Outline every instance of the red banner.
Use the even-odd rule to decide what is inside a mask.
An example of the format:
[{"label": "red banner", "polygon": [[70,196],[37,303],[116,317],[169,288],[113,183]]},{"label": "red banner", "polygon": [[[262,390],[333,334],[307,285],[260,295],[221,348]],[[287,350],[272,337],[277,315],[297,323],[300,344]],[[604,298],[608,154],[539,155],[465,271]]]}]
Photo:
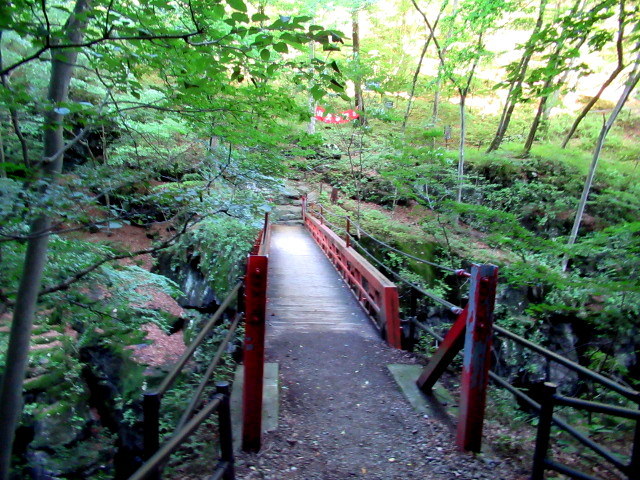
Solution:
[{"label": "red banner", "polygon": [[335,114],[330,113],[325,115],[326,110],[320,106],[316,106],[314,118],[324,123],[336,124],[340,124],[347,123],[358,118],[359,118],[359,114],[351,109]]}]

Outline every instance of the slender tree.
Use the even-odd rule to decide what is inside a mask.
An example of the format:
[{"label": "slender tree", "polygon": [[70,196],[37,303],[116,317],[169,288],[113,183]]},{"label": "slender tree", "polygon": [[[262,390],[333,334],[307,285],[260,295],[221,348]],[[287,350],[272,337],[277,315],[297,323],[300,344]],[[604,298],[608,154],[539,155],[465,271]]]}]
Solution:
[{"label": "slender tree", "polygon": [[[601,153],[606,137],[632,92],[640,80],[640,43],[636,45],[635,50],[639,52],[635,60],[632,71],[630,72],[622,93],[609,117],[604,121],[595,146],[592,159],[579,202],[571,232],[567,244],[571,247],[576,241],[577,237],[593,182]],[[568,264],[568,257],[564,257],[562,267],[564,272]]]},{"label": "slender tree", "polygon": [[522,86],[528,70],[529,64],[536,50],[539,35],[543,25],[544,17],[548,2],[548,0],[540,0],[536,22],[531,34],[525,46],[523,54],[519,61],[508,68],[509,72],[509,78],[508,83],[509,87],[506,100],[501,115],[497,130],[486,152],[490,152],[498,149],[503,140],[511,120],[511,118],[516,106],[522,97]]},{"label": "slender tree", "polygon": [[[43,273],[47,257],[48,235],[34,235],[28,242],[21,280],[15,303],[4,373],[0,394],[0,479],[5,480],[9,478],[11,454],[14,434],[20,416],[22,405],[22,387],[27,364],[31,332]],[[51,69],[47,99],[51,105],[45,114],[43,127],[44,149],[44,157],[41,162],[40,171],[43,180],[51,185],[62,169],[65,148],[63,133],[63,116],[56,107],[67,100],[69,86],[78,54],[77,49],[65,49],[52,56]],[[77,0],[73,12],[68,18],[64,27],[64,40],[73,45],[81,45],[88,18],[91,0]],[[32,222],[31,233],[45,232],[50,229],[52,220],[49,215],[42,214]]]},{"label": "slender tree", "polygon": [[625,0],[620,0],[619,4],[618,25],[616,40],[616,54],[617,62],[614,69],[602,85],[598,91],[584,107],[574,121],[562,143],[562,148],[565,149],[568,143],[575,133],[581,122],[601,97],[604,92],[625,68],[624,61],[624,52],[625,24],[627,16],[625,9]]},{"label": "slender tree", "polygon": [[[402,126],[405,130],[411,110],[419,76],[426,53],[434,37],[433,31],[427,30],[427,38],[424,43],[412,80],[409,98],[407,102],[407,106],[403,120]],[[442,3],[437,16],[433,24],[433,30],[437,28],[439,20],[447,3],[446,1]]]},{"label": "slender tree", "polygon": [[488,55],[485,46],[485,36],[491,29],[495,28],[499,19],[510,7],[507,2],[500,0],[489,0],[464,2],[445,19],[450,29],[446,36],[445,43],[440,44],[435,33],[435,29],[424,12],[414,0],[412,0],[415,8],[421,14],[428,29],[434,36],[433,40],[444,77],[448,79],[459,95],[460,131],[457,172],[458,184],[456,195],[456,200],[461,203],[463,194],[465,157],[466,135],[466,101],[471,89],[477,68],[481,60]]}]

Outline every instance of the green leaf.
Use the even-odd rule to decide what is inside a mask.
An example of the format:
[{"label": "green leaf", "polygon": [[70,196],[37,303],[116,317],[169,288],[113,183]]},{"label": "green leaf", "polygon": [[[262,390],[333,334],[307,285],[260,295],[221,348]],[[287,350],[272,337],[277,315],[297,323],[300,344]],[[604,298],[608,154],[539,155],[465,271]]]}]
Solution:
[{"label": "green leaf", "polygon": [[255,13],[251,18],[254,22],[265,21],[269,20],[269,17],[266,15],[262,13]]},{"label": "green leaf", "polygon": [[281,42],[273,45],[273,47],[276,52],[283,53],[288,53],[288,47],[286,44],[286,43]]},{"label": "green leaf", "polygon": [[330,44],[323,44],[323,51],[340,51],[340,47],[338,45],[329,43]]},{"label": "green leaf", "polygon": [[210,11],[214,19],[221,19],[223,18],[225,14],[225,10],[223,5],[219,4],[215,4],[210,7]]},{"label": "green leaf", "polygon": [[339,93],[344,92],[344,86],[337,82],[337,81],[333,79],[330,81],[329,88],[332,90]]},{"label": "green leaf", "polygon": [[247,7],[245,3],[241,0],[226,0],[228,5],[232,7],[232,8],[241,12],[247,12]]},{"label": "green leaf", "polygon": [[312,95],[313,99],[317,101],[321,99],[326,93],[324,89],[317,85],[314,85],[310,90],[310,94]]},{"label": "green leaf", "polygon": [[261,57],[263,61],[269,61],[270,57],[270,53],[268,49],[263,49],[260,53],[260,57]]},{"label": "green leaf", "polygon": [[239,12],[235,12],[231,14],[231,18],[232,18],[238,22],[248,23],[250,21],[248,15],[244,13]]}]

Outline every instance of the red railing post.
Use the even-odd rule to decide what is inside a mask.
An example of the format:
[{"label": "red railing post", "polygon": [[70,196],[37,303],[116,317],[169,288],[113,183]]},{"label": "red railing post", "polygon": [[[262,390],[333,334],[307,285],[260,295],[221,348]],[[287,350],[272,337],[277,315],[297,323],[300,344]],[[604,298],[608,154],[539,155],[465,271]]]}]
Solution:
[{"label": "red railing post", "polygon": [[462,449],[467,451],[480,452],[486,395],[491,359],[492,328],[498,272],[498,268],[493,265],[473,265],[471,273],[471,279],[466,327],[460,397],[459,414],[456,443]]},{"label": "red railing post", "polygon": [[264,358],[265,318],[268,257],[263,255],[249,255],[245,283],[245,321],[244,364],[243,411],[243,431],[242,446],[243,450],[257,452],[261,448]]},{"label": "red railing post", "polygon": [[350,217],[347,216],[346,221],[346,233],[345,240],[346,246],[348,249],[351,245],[350,232],[350,228],[351,224]]},{"label": "red railing post", "polygon": [[399,300],[397,287],[393,286],[394,287],[384,287],[383,310],[384,320],[386,331],[386,339],[389,345],[400,350],[402,348],[401,341],[401,330],[399,314]]}]

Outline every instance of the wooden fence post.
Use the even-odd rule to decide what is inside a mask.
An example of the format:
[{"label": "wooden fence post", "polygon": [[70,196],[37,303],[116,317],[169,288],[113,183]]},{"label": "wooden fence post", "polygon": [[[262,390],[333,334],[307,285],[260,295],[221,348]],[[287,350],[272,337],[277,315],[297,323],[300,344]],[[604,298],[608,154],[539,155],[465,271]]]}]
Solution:
[{"label": "wooden fence post", "polygon": [[459,412],[456,443],[462,449],[467,451],[480,452],[484,414],[491,356],[492,328],[498,272],[498,268],[493,265],[473,265],[471,272],[471,281],[467,313]]},{"label": "wooden fence post", "polygon": [[244,451],[258,452],[261,446],[264,361],[265,316],[268,257],[263,255],[249,255],[245,285],[245,318],[244,369],[243,406],[243,430],[242,447]]},{"label": "wooden fence post", "polygon": [[[144,392],[143,399],[143,416],[144,424],[143,437],[144,461],[149,460],[158,450],[160,446],[159,425],[159,420],[161,397],[156,391]],[[160,480],[160,472],[157,467],[147,476],[151,480]]]},{"label": "wooden fence post", "polygon": [[545,382],[543,388],[536,441],[531,478],[531,480],[544,480],[545,462],[549,446],[554,406],[554,396],[558,387],[554,383]]}]

